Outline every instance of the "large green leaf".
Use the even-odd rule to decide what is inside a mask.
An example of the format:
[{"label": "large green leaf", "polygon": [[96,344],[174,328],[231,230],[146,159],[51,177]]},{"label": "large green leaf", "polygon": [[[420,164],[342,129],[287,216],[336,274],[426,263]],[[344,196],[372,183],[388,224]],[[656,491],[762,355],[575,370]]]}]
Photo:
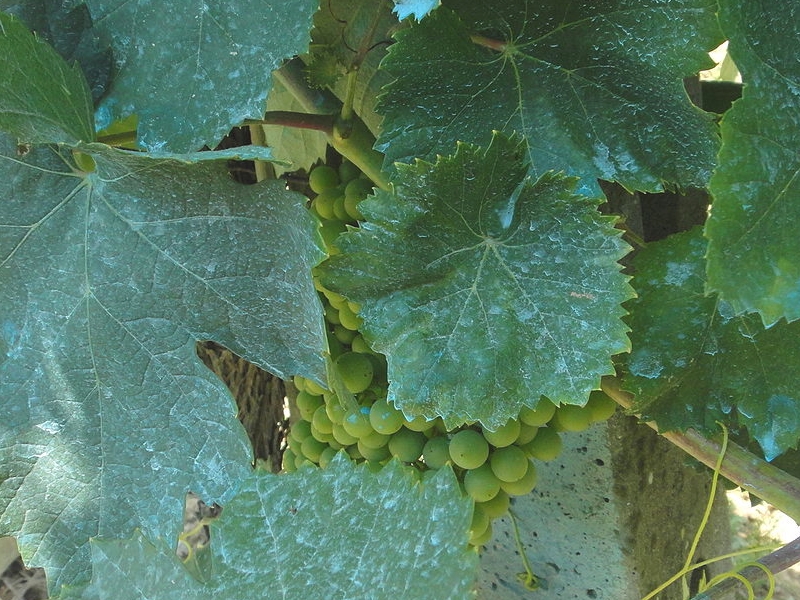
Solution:
[{"label": "large green leaf", "polygon": [[800,128],[800,58],[796,45],[786,41],[800,37],[800,5],[792,1],[770,2],[759,0],[725,0],[721,3],[721,22],[730,42],[729,49],[746,83],[743,96],[725,115],[722,124],[722,146],[719,168],[710,182],[714,201],[706,232],[708,239],[708,286],[729,302],[737,313],[757,311],[768,326],[784,317],[790,321],[800,318],[800,239],[796,232],[800,226],[800,156],[797,151],[797,133]]},{"label": "large green leaf", "polygon": [[412,166],[400,165],[393,194],[383,192],[359,205],[366,219],[360,229],[337,239],[341,252],[322,265],[322,283],[361,304],[362,330],[375,349],[387,355],[390,381],[389,396],[407,415],[442,416],[449,427],[474,420],[495,428],[518,414],[521,406],[534,406],[543,394],[556,402],[583,404],[603,374],[613,372],[610,356],[628,349],[620,304],[632,295],[616,261],[624,255],[626,247],[612,226],[612,220],[597,213],[598,200],[573,194],[575,179],[547,173],[533,184],[527,179],[523,145],[498,134],[486,150],[462,143],[454,156]]},{"label": "large green leaf", "polygon": [[226,500],[248,468],[252,454],[227,389],[196,359],[195,339],[213,339],[280,375],[304,372],[318,381],[323,380],[325,339],[321,310],[310,277],[310,268],[324,255],[313,240],[316,228],[299,195],[284,190],[282,185],[241,186],[228,179],[224,163],[189,164],[116,151],[96,143],[83,148],[96,158],[97,171],[89,174],[70,168],[72,154],[43,146],[18,157],[14,141],[2,136],[0,152],[0,411],[4,416],[0,424],[0,533],[17,536],[28,564],[46,566],[51,587],[87,576],[89,537],[115,535],[139,525],[149,535],[173,540],[177,524],[172,519],[189,488],[207,498]]},{"label": "large green leaf", "polygon": [[632,348],[623,385],[636,394],[637,409],[647,418],[655,419],[662,430],[684,429],[690,427],[718,432],[717,421],[744,426],[759,443],[766,457],[770,460],[797,444],[800,431],[800,323],[780,323],[766,330],[756,315],[735,317],[729,304],[714,295],[704,297],[704,275],[706,243],[698,229],[653,244],[637,256],[634,285],[639,296],[629,304]]},{"label": "large green leaf", "polygon": [[400,32],[383,65],[397,78],[386,90],[378,109],[385,117],[377,147],[386,153],[387,164],[419,157],[429,160],[448,151],[457,140],[487,145],[493,129],[525,134],[529,158],[534,173],[565,169],[581,177],[584,189],[596,194],[595,178],[617,181],[629,189],[659,190],[664,182],[705,186],[714,164],[719,140],[710,117],[690,104],[681,79],[711,65],[706,53],[721,41],[715,16],[716,2],[708,0],[605,0],[601,2],[562,3],[551,0],[533,3],[526,0],[450,0],[412,28]]},{"label": "large green leaf", "polygon": [[77,65],[69,66],[50,45],[35,36],[15,17],[0,12],[0,84],[0,130],[15,136],[19,143],[62,143],[73,144],[94,139],[91,95],[84,77]]},{"label": "large green leaf", "polygon": [[313,11],[318,3],[312,0],[250,0],[235,2],[196,2],[188,0],[140,0],[133,2],[118,0],[87,0],[97,29],[111,42],[118,72],[98,110],[98,122],[101,127],[135,112],[139,118],[139,143],[148,150],[195,151],[206,145],[213,147],[232,127],[249,117],[261,118],[269,88],[270,74],[283,60],[306,50]]},{"label": "large green leaf", "polygon": [[93,542],[94,575],[92,583],[81,597],[87,600],[113,598],[121,588],[127,591],[126,600],[203,600],[207,598],[282,598],[286,600],[316,598],[389,598],[397,596],[412,599],[462,600],[469,597],[479,555],[466,546],[472,504],[462,496],[452,472],[445,470],[421,484],[399,463],[393,461],[376,474],[339,456],[324,470],[311,467],[285,476],[256,472],[242,486],[212,527],[211,547],[214,554],[214,576],[205,586],[190,577],[175,556],[158,550],[139,534],[127,541]]}]

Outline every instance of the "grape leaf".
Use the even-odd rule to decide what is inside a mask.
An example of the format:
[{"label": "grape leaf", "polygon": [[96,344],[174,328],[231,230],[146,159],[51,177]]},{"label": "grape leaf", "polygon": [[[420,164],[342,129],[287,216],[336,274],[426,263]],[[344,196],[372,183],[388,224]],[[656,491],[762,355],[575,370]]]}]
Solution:
[{"label": "grape leaf", "polygon": [[632,294],[616,262],[628,247],[620,240],[611,219],[597,213],[598,200],[574,195],[575,179],[550,173],[533,183],[529,182],[522,143],[497,134],[487,150],[460,143],[455,155],[430,164],[399,165],[393,193],[382,192],[358,205],[366,220],[359,229],[337,239],[341,253],[322,264],[321,283],[361,304],[362,332],[376,350],[387,355],[390,382],[389,396],[407,415],[442,416],[448,427],[476,420],[493,429],[518,414],[521,406],[535,406],[542,394],[557,402],[583,404],[603,374],[613,372],[610,356],[628,349],[620,304]]},{"label": "grape leaf", "polygon": [[94,139],[91,96],[85,79],[78,66],[68,66],[52,47],[32,34],[16,17],[0,13],[0,55],[3,59],[0,63],[0,129],[16,137],[19,143],[60,143],[73,144]]},{"label": "grape leaf", "polygon": [[800,434],[800,349],[797,344],[800,324],[781,322],[766,330],[756,315],[734,316],[731,306],[716,295],[705,296],[704,258],[706,243],[699,228],[652,244],[637,256],[634,283],[638,297],[629,303],[632,348],[622,386],[636,394],[636,410],[657,421],[661,430],[695,428],[712,432],[719,432],[716,420],[732,426],[744,426],[761,447],[767,459],[771,460],[797,444]]},{"label": "grape leaf", "polygon": [[709,239],[707,272],[709,289],[718,292],[739,313],[757,311],[767,326],[784,317],[791,321],[800,318],[800,239],[796,234],[800,221],[800,179],[800,157],[797,152],[796,134],[800,125],[800,64],[795,47],[785,42],[800,37],[800,7],[795,4],[726,0],[721,3],[721,22],[730,40],[729,50],[745,80],[743,95],[725,115],[721,126],[723,143],[719,158],[720,164],[709,185],[714,198],[713,207],[705,229]]},{"label": "grape leaf", "polygon": [[403,20],[412,15],[418,20],[422,19],[433,10],[440,5],[440,0],[393,0],[395,5],[393,10],[399,19]]},{"label": "grape leaf", "polygon": [[147,150],[196,151],[205,145],[212,147],[234,126],[249,117],[261,118],[272,72],[283,60],[306,50],[312,15],[317,3],[310,0],[250,0],[243,2],[196,3],[188,1],[140,0],[134,3],[115,0],[87,0],[96,27],[110,42],[113,49],[117,73],[109,92],[98,108],[97,118],[100,128],[136,112],[139,118],[139,143]]},{"label": "grape leaf", "polygon": [[325,335],[322,315],[309,269],[325,255],[313,241],[317,226],[304,207],[302,196],[284,190],[282,184],[242,186],[228,179],[224,163],[187,164],[112,150],[98,143],[81,147],[95,158],[97,170],[88,174],[69,167],[73,157],[64,148],[37,147],[20,157],[12,139],[0,137],[0,411],[4,416],[0,428],[0,533],[17,536],[27,563],[47,567],[51,588],[86,577],[89,536],[111,536],[139,525],[149,536],[174,539],[176,525],[171,519],[189,488],[207,498],[226,500],[248,468],[252,454],[228,390],[197,359],[194,340],[213,339],[281,376],[304,372],[318,381],[324,380]]},{"label": "grape leaf", "polygon": [[477,565],[477,554],[467,548],[467,533],[472,511],[470,502],[462,496],[452,472],[446,469],[420,485],[403,465],[392,460],[377,475],[339,455],[324,470],[311,467],[285,476],[254,472],[212,525],[211,549],[214,554],[214,577],[204,585],[191,578],[174,555],[159,551],[140,534],[128,540],[93,542],[94,579],[82,597],[87,600],[112,598],[119,589],[129,590],[129,600],[200,600],[212,597],[229,598],[262,598],[268,588],[270,597],[303,600],[310,598],[384,598],[401,591],[404,598],[464,599],[469,596]]},{"label": "grape leaf", "polygon": [[595,178],[617,181],[629,189],[656,191],[666,182],[705,187],[714,164],[719,138],[710,116],[690,104],[681,79],[711,65],[706,53],[721,41],[715,15],[716,3],[708,0],[677,0],[666,3],[660,0],[609,0],[605,2],[562,3],[519,0],[450,0],[414,27],[400,31],[382,66],[397,78],[384,93],[377,109],[386,116],[376,148],[386,153],[386,165],[419,157],[429,160],[448,151],[457,140],[487,145],[493,129],[524,134],[533,174],[569,168],[569,173],[581,177],[582,192],[599,193]]},{"label": "grape leaf", "polygon": [[16,16],[39,37],[50,44],[67,63],[78,62],[89,84],[93,101],[97,102],[104,92],[110,79],[113,59],[109,48],[103,46],[93,30],[91,17],[85,4],[76,0],[0,0],[0,10]]}]

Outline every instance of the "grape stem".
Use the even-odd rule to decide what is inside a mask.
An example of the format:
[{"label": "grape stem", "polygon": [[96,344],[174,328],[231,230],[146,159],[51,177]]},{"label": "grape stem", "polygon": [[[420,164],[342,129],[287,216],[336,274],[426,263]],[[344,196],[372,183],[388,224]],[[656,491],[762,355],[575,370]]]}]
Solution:
[{"label": "grape stem", "polygon": [[[719,470],[720,474],[743,489],[774,506],[796,521],[800,522],[800,480],[763,460],[733,442],[729,442]],[[709,467],[713,469],[722,449],[722,442],[716,438],[707,437],[693,429],[688,429],[684,432],[670,431],[659,432],[657,422],[650,421],[646,423],[663,437]],[[601,386],[606,394],[623,407],[631,411],[633,407],[633,395],[621,389],[617,377],[604,377]]]}]

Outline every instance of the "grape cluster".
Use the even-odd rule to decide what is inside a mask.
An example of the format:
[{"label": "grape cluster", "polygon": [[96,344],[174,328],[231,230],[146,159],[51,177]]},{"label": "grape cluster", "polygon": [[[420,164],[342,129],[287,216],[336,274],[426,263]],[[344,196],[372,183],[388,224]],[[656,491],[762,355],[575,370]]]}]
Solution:
[{"label": "grape cluster", "polygon": [[[559,432],[585,430],[591,423],[609,418],[614,411],[616,404],[601,392],[594,392],[585,406],[565,405],[558,407],[542,396],[535,409],[523,408],[517,418],[492,431],[475,424],[447,431],[441,418],[429,420],[420,417],[410,420],[387,399],[388,384],[385,358],[372,350],[360,333],[359,306],[340,295],[317,284],[325,309],[331,355],[336,373],[348,394],[347,401],[312,381],[298,376],[293,379],[298,391],[296,405],[301,419],[292,424],[283,458],[283,469],[290,473],[306,462],[325,467],[338,451],[344,451],[354,460],[364,462],[376,470],[394,457],[408,465],[421,479],[447,464],[453,469],[464,492],[475,502],[469,542],[478,547],[488,542],[492,534],[491,521],[508,512],[510,497],[530,494],[538,480],[534,460],[548,461],[558,457],[562,445]],[[358,226],[358,204],[371,190],[371,185],[347,162],[338,171],[327,165],[319,166],[310,172],[311,189],[318,194],[310,207],[322,220],[322,230],[341,232],[347,225]]]}]

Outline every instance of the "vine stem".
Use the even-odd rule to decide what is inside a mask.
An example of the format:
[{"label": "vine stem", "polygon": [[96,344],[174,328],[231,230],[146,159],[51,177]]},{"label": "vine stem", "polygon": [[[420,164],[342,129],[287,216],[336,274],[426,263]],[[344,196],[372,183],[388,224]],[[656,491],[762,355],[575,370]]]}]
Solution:
[{"label": "vine stem", "polygon": [[[796,521],[800,523],[800,480],[759,458],[733,442],[728,442],[728,446],[719,470],[720,474],[742,488],[772,505],[786,514]],[[646,423],[663,437],[709,467],[713,469],[722,448],[721,442],[704,436],[694,429],[688,429],[684,432],[670,431],[660,432],[656,422],[650,421]],[[628,410],[633,409],[633,395],[621,389],[617,377],[604,377],[601,386],[603,391],[616,402]]]}]

